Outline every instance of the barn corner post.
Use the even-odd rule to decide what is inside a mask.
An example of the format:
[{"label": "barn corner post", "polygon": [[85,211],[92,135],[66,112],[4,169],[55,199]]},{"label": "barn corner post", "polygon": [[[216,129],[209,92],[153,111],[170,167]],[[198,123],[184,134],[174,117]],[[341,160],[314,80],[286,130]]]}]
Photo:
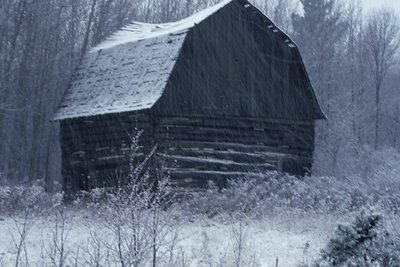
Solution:
[{"label": "barn corner post", "polygon": [[61,170],[63,185],[62,183],[63,201],[66,203],[71,203],[75,197],[77,189],[74,185],[74,176],[71,164],[72,156],[74,151],[73,149],[73,145],[77,137],[73,138],[74,134],[73,133],[72,127],[67,121],[59,120],[60,130],[60,143],[62,152],[61,159]]},{"label": "barn corner post", "polygon": [[158,112],[154,110],[148,110],[148,114],[151,126],[150,130],[151,132],[150,144],[151,154],[149,166],[150,180],[152,184],[151,188],[154,193],[158,192],[160,179],[162,179],[161,166],[160,158],[158,156],[160,149],[160,144],[163,140],[162,141],[159,137],[160,121],[160,117]]}]

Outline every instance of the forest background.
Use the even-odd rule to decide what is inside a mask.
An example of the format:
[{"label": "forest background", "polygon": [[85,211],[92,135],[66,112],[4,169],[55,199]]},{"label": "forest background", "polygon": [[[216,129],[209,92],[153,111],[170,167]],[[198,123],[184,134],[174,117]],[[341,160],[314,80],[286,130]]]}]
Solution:
[{"label": "forest background", "polygon": [[[384,6],[366,11],[362,1],[319,0],[255,0],[251,2],[269,16],[279,27],[290,35],[299,46],[317,96],[328,120],[317,122],[313,174],[343,178],[367,172],[371,161],[387,162],[400,152],[400,68],[399,64],[400,22],[397,14],[393,9]],[[70,82],[71,78],[81,59],[89,49],[103,41],[114,32],[132,21],[159,23],[175,21],[221,1],[215,0],[0,0],[0,180],[15,183],[44,179],[51,190],[60,179],[61,154],[58,141],[59,137],[58,123],[51,119]]]}]

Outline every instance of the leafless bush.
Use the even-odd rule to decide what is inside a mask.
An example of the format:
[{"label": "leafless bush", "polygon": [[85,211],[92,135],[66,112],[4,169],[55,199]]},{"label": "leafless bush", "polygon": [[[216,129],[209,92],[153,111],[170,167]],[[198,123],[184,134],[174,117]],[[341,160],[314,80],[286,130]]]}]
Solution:
[{"label": "leafless bush", "polygon": [[109,263],[109,251],[105,249],[105,240],[100,237],[98,233],[97,233],[93,231],[90,233],[90,237],[87,243],[87,247],[86,248],[83,255],[81,257],[81,265],[86,266],[95,266],[93,267],[107,266],[107,263]]},{"label": "leafless bush", "polygon": [[389,213],[398,213],[400,204],[400,173],[399,154],[393,151],[367,153],[367,149],[364,158],[363,168],[359,167],[359,174],[344,178],[310,176],[301,178],[274,172],[266,173],[257,178],[251,177],[230,180],[227,187],[220,192],[212,188],[204,192],[194,193],[192,199],[187,201],[181,209],[188,214],[205,214],[212,217],[218,214],[227,215],[242,212],[248,216],[261,217],[271,214],[280,214],[288,211],[300,213],[344,213],[354,211],[367,204],[377,205]]},{"label": "leafless bush", "polygon": [[174,250],[172,250],[170,255],[168,263],[164,266],[169,267],[186,267],[190,266],[190,262],[184,248],[183,247],[179,247],[176,251]]},{"label": "leafless bush", "polygon": [[65,214],[65,210],[62,208],[56,212],[55,219],[55,223],[54,228],[52,232],[52,237],[51,242],[46,250],[46,253],[51,262],[51,265],[55,267],[61,267],[65,266],[66,260],[71,251],[66,247],[66,243],[72,226],[68,222]]},{"label": "leafless bush", "polygon": [[79,264],[80,260],[79,262],[80,258],[80,248],[79,245],[76,249],[75,255],[73,256],[72,257],[71,264],[67,266],[72,266],[77,267],[82,265]]},{"label": "leafless bush", "polygon": [[44,192],[44,187],[39,183],[28,185],[12,186],[0,186],[0,213],[10,213],[13,220],[16,233],[9,229],[9,233],[11,237],[12,243],[16,250],[16,254],[14,262],[14,266],[30,266],[26,242],[29,232],[35,221],[34,217],[45,211],[59,204],[59,200],[56,196],[48,199],[48,194]]},{"label": "leafless bush", "polygon": [[198,254],[200,257],[200,263],[204,266],[214,266],[214,261],[216,261],[217,260],[213,258],[213,254],[209,246],[210,246],[210,242],[209,237],[206,231],[203,231],[202,234],[202,241],[200,252],[199,250]]},{"label": "leafless bush", "polygon": [[0,214],[10,213],[11,214],[17,214],[24,210],[30,210],[31,214],[39,212],[48,211],[57,206],[61,205],[62,199],[62,194],[56,193],[46,193],[44,185],[42,181],[38,181],[29,184],[15,185],[0,185]]},{"label": "leafless bush", "polygon": [[160,249],[165,253],[169,246],[175,247],[171,243],[177,242],[173,234],[174,225],[172,219],[163,209],[166,204],[168,192],[166,187],[167,182],[166,178],[162,176],[162,170],[156,169],[147,169],[148,163],[151,159],[156,149],[156,146],[141,163],[135,164],[133,155],[137,153],[139,148],[138,142],[141,132],[140,132],[132,138],[130,153],[132,156],[130,160],[130,168],[128,178],[128,182],[117,187],[114,192],[106,192],[104,220],[106,228],[110,230],[113,237],[113,242],[106,243],[106,248],[109,250],[111,261],[118,262],[121,267],[130,266],[142,266],[145,264],[151,264],[151,266],[157,266]]},{"label": "leafless bush", "polygon": [[10,237],[11,235],[12,242],[16,250],[16,254],[14,264],[15,267],[24,266],[29,266],[28,252],[26,245],[26,241],[29,230],[33,223],[33,221],[29,210],[25,210],[22,219],[22,223],[21,225],[17,217],[13,217],[14,225],[17,231],[17,235],[13,234],[10,229],[9,231]]},{"label": "leafless bush", "polygon": [[139,181],[129,184],[129,189],[125,188],[120,188],[113,194],[108,194],[106,216],[104,219],[105,225],[112,233],[114,239],[113,242],[108,244],[107,248],[110,252],[110,256],[122,266],[142,266],[150,261],[152,266],[156,266],[158,261],[158,253],[162,247],[164,251],[173,248],[177,239],[174,233],[176,231],[173,220],[163,209],[163,201],[165,194],[163,191],[164,183],[160,180],[155,191],[152,185],[149,174],[144,174]]},{"label": "leafless bush", "polygon": [[244,258],[243,254],[244,254],[247,247],[246,232],[245,226],[243,221],[244,215],[240,214],[236,216],[235,215],[236,219],[232,221],[230,226],[233,251],[234,259],[234,266],[237,267],[244,266]]},{"label": "leafless bush", "polygon": [[254,247],[252,248],[249,242],[248,234],[247,229],[248,217],[243,213],[239,212],[231,216],[230,227],[230,234],[233,256],[233,266],[236,267],[246,266],[247,267],[256,267],[260,265],[257,255],[256,255]]}]

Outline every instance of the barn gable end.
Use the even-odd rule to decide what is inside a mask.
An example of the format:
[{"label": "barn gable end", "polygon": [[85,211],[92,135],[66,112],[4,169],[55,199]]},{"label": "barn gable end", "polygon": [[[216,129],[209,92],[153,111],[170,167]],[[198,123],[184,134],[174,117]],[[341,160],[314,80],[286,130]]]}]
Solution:
[{"label": "barn gable end", "polygon": [[[324,117],[315,96],[296,45],[261,12],[244,0],[233,0],[224,2],[178,22],[159,25],[134,23],[91,51],[82,63],[55,117],[60,122],[64,188],[67,193],[73,193],[81,189],[112,185],[127,174],[132,157],[139,161],[157,144],[157,149],[153,157],[155,165],[162,163],[170,178],[170,186],[197,188],[204,187],[211,181],[223,186],[228,178],[258,176],[269,170],[283,171],[302,176],[311,169],[314,146],[314,121]],[[138,129],[143,129],[139,150],[133,156],[130,149],[132,137]]]},{"label": "barn gable end", "polygon": [[289,37],[280,30],[256,8],[241,1],[233,1],[189,31],[163,96],[156,105],[160,113],[171,114],[210,114],[223,116],[257,117],[275,119],[298,120],[312,120],[324,118],[310,83],[297,47]]}]

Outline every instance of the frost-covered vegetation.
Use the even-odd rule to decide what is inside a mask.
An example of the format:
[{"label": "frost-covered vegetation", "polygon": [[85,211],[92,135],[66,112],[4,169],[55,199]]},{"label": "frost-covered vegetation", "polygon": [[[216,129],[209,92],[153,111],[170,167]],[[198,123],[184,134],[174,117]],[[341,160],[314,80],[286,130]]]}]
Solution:
[{"label": "frost-covered vegetation", "polygon": [[[233,179],[225,189],[219,190],[211,184],[207,191],[194,193],[180,202],[172,202],[164,183],[160,184],[155,194],[147,176],[131,176],[142,182],[130,184],[126,187],[113,189],[96,189],[86,193],[69,205],[63,205],[61,195],[45,193],[43,185],[39,182],[29,186],[0,186],[1,214],[0,229],[5,237],[0,250],[0,258],[5,266],[11,265],[22,266],[32,265],[47,266],[256,266],[269,266],[273,264],[280,266],[397,266],[399,259],[398,208],[400,203],[399,155],[392,151],[373,153],[366,150],[365,159],[370,161],[367,170],[361,169],[359,174],[346,179],[313,176],[301,178],[272,172],[261,178]],[[344,221],[334,230],[334,225],[339,221]],[[374,210],[365,207],[374,206]]]},{"label": "frost-covered vegetation", "polygon": [[345,224],[339,224],[335,231],[333,236],[329,241],[325,248],[322,250],[318,266],[396,266],[400,266],[400,237],[398,233],[394,234],[390,233],[385,229],[385,225],[382,221],[382,215],[371,209],[367,209],[363,208],[355,217],[352,222]]},{"label": "frost-covered vegetation", "polygon": [[36,181],[31,184],[15,185],[13,186],[4,184],[0,184],[0,215],[11,214],[17,214],[23,211],[29,210],[29,212],[33,214],[37,212],[39,214],[44,211],[50,210],[54,207],[61,205],[62,201],[62,193],[49,193],[45,191],[45,187],[43,181]]},{"label": "frost-covered vegetation", "polygon": [[386,212],[395,214],[399,213],[400,201],[400,154],[392,150],[376,152],[366,147],[361,154],[362,161],[354,167],[354,175],[342,178],[328,176],[313,176],[298,178],[283,174],[271,173],[262,178],[249,178],[230,181],[229,185],[219,193],[219,189],[211,186],[208,191],[200,193],[187,203],[186,209],[192,212],[197,209],[200,213],[234,212],[239,211],[258,216],[262,216],[273,213],[277,214],[289,210],[304,213],[346,213],[350,211],[355,211],[366,205],[375,205]]},{"label": "frost-covered vegetation", "polygon": [[[301,178],[270,172],[265,178],[233,179],[225,189],[220,190],[211,184],[207,191],[194,194],[189,199],[166,206],[162,194],[155,195],[145,190],[138,196],[131,194],[133,186],[115,191],[95,189],[68,205],[62,204],[62,193],[48,193],[45,189],[57,189],[60,178],[60,156],[57,127],[51,118],[81,58],[89,49],[132,20],[161,23],[179,19],[219,1],[215,0],[140,0],[136,1],[116,0],[22,0],[4,0],[0,7],[0,266],[256,266],[399,266],[400,148],[399,69],[398,65],[399,21],[393,10],[383,9],[365,13],[360,1],[310,0],[291,1],[281,0],[253,0],[255,4],[293,37],[300,50],[318,98],[329,120],[318,122],[316,130],[317,137],[313,176]],[[303,8],[296,7],[295,2],[303,4]],[[365,207],[375,206],[375,211]]]}]

